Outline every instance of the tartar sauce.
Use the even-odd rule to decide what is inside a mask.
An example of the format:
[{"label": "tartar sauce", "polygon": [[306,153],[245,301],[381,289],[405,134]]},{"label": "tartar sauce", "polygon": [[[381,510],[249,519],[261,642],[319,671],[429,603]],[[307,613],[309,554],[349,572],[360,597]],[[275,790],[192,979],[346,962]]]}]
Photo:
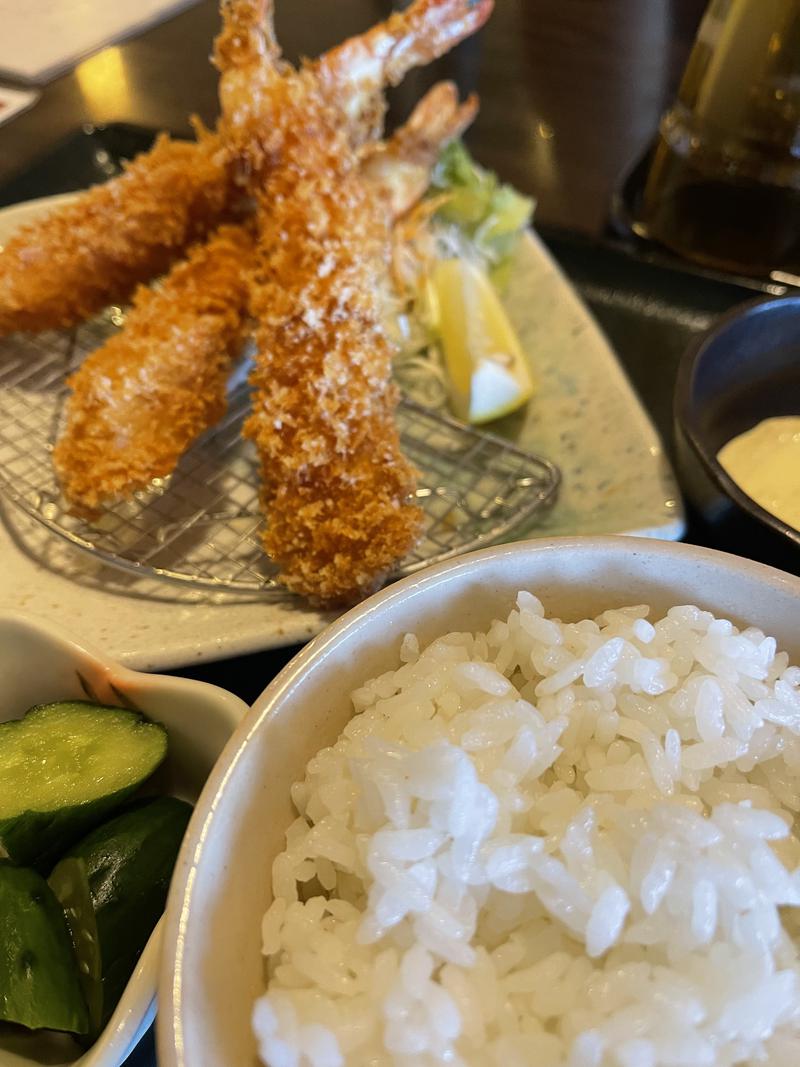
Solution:
[{"label": "tartar sauce", "polygon": [[724,469],[745,493],[762,507],[795,529],[800,530],[800,416],[784,416],[766,419],[750,430],[728,441],[720,451],[717,458]]}]

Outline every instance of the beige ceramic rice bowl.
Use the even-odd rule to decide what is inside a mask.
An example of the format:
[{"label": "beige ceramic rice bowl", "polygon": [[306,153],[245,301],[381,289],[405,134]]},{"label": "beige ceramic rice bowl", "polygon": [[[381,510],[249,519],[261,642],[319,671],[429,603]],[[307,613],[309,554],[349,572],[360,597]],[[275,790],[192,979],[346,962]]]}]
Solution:
[{"label": "beige ceramic rice bowl", "polygon": [[[351,611],[304,649],[265,690],[227,746],[198,803],[176,871],[166,917],[165,944],[159,999],[158,1032],[159,1063],[164,1067],[206,1067],[249,1065],[257,1063],[257,1044],[252,1022],[254,1006],[265,990],[264,961],[261,953],[262,919],[272,900],[271,886],[274,860],[286,848],[285,831],[298,817],[289,795],[293,784],[303,779],[307,762],[322,748],[333,745],[354,713],[350,695],[367,681],[399,667],[402,658],[414,660],[416,648],[403,643],[404,635],[413,631],[420,647],[451,631],[488,632],[493,620],[506,620],[514,610],[517,627],[522,613],[527,613],[524,626],[539,639],[551,632],[548,619],[555,617],[566,622],[591,619],[610,609],[643,604],[651,605],[651,620],[661,619],[672,606],[691,604],[742,627],[750,627],[743,639],[749,641],[754,659],[774,662],[769,700],[776,716],[782,714],[772,695],[777,680],[779,692],[796,692],[797,677],[786,673],[785,659],[774,659],[775,646],[764,639],[763,634],[773,635],[794,664],[800,663],[800,580],[765,567],[724,554],[684,545],[624,538],[586,538],[528,542],[484,551],[448,563],[398,583]],[[531,853],[530,877],[557,914],[574,891],[574,907],[563,910],[564,924],[574,924],[567,950],[574,953],[576,944],[591,958],[602,957],[608,950],[607,930],[640,930],[642,939],[663,937],[663,928],[658,927],[663,891],[653,887],[653,871],[669,869],[669,863],[649,858],[650,883],[632,896],[614,883],[617,860],[612,857],[589,885],[587,903],[575,887],[574,868],[581,863],[581,845],[573,829],[571,844],[562,842],[554,864]],[[452,971],[453,982],[442,980],[449,998],[442,1000],[432,1025],[440,1027],[424,1054],[414,1052],[414,1042],[429,1040],[419,1036],[419,1015],[427,1010],[424,996],[409,1007],[392,993],[381,1006],[383,1013],[396,1011],[405,1022],[394,1032],[409,1059],[380,1058],[380,1062],[433,1063],[431,1047],[446,1057],[448,1044],[458,1028],[472,1025],[468,1019],[455,1020],[454,1006],[459,1000],[458,966],[469,968],[471,957],[430,933],[425,950],[406,962],[405,978],[408,995],[414,1000],[416,983],[425,988],[433,964],[439,976]],[[594,1023],[590,1012],[576,1029],[567,1019],[565,1032],[587,1031],[562,1058],[556,1041],[542,1031],[539,1023],[531,1030],[539,1044],[522,1044],[512,1035],[495,1045],[493,1064],[502,1050],[507,1064],[527,1061],[518,1057],[519,1048],[537,1049],[537,1062],[600,1065],[623,1063],[634,1065],[663,1062],[646,1041],[639,1040],[634,1024],[643,1032],[654,1024],[633,1013],[631,1034],[620,1032],[620,1014],[603,1021],[605,1029]],[[701,947],[730,924],[734,953],[744,953],[751,939],[766,935],[734,914],[736,907],[727,901],[725,884],[714,888],[708,878],[698,876],[688,910],[687,937],[697,939]],[[746,813],[722,803],[712,835],[702,846],[706,860],[716,847],[729,849],[724,855],[742,858],[741,841],[763,832],[766,837],[783,830],[780,820],[757,825]],[[521,895],[525,890],[513,862],[502,871],[503,848],[513,847],[518,839],[510,835],[491,852],[491,838],[485,837],[482,878],[495,878],[494,888],[477,891],[479,903],[499,886]],[[670,777],[673,743],[681,752],[677,730],[671,730],[660,748],[645,737],[641,742],[646,758],[628,767],[630,773],[645,774],[649,768],[668,794],[673,787]],[[700,738],[684,735],[683,759],[688,763],[688,748],[702,741],[707,747],[694,750],[694,763],[701,765],[705,754],[719,750],[718,738],[728,728],[716,723],[713,702],[706,701],[700,713]],[[733,1012],[737,1002],[733,992],[724,1012],[720,1009],[711,1040],[726,1049],[740,1039],[750,1041],[754,1049],[759,1038],[753,1035],[718,1037],[726,1027],[736,1029],[754,1008],[745,1004]],[[397,838],[409,852],[406,859],[419,859],[423,868],[432,853],[441,848],[442,837],[431,830],[443,816],[433,801],[431,821],[425,827],[425,842],[418,836]],[[290,990],[284,998],[259,1009],[260,1035],[277,1063],[280,1042],[269,1045],[271,1029],[286,1025],[285,1010],[293,995]],[[520,995],[547,976],[510,958],[506,949],[494,957],[498,975],[516,967],[516,992]],[[337,1054],[328,1037],[313,1027],[304,1031],[312,1056],[294,1062],[337,1063]],[[387,928],[401,920],[391,916],[391,896],[372,886],[369,900],[375,907],[370,921],[373,940],[381,935],[374,915],[383,916]],[[689,826],[678,854],[677,873],[668,874],[678,888],[700,853],[695,853]],[[781,971],[774,986],[763,986],[773,1006],[782,995],[789,998],[781,1019],[794,1010],[793,978]],[[552,704],[545,723],[534,724],[536,713],[529,708],[525,712],[536,736],[540,755],[552,741]],[[784,882],[783,897],[768,901],[764,915],[777,914],[777,907],[800,892],[800,880],[793,874]],[[619,653],[619,639],[591,664],[599,693],[610,668],[602,656]],[[624,717],[629,740],[618,745],[614,759],[624,762],[642,729]],[[461,672],[471,685],[492,689],[492,677],[470,665]],[[653,638],[647,624],[630,619],[630,628],[641,652]],[[519,743],[505,754],[501,777],[491,779],[498,782],[522,757]],[[708,1049],[699,1044],[662,1053],[687,1057],[708,1055]],[[546,699],[555,700],[563,678],[538,689],[543,707]],[[357,969],[366,936],[363,929],[348,950]],[[736,659],[739,637],[723,627],[711,642],[733,640],[731,655]],[[290,987],[297,979],[296,960],[287,957],[290,966],[283,972]],[[642,665],[633,688],[651,685],[652,677]],[[795,1045],[769,1046],[772,1057],[790,1055]],[[707,615],[685,623],[680,616],[680,626],[708,628]],[[562,921],[549,914],[540,920],[549,933]],[[388,953],[382,973],[396,965],[397,948]],[[762,683],[752,679],[743,683],[753,694],[762,693]],[[529,596],[517,607],[517,594],[521,589],[536,596],[542,608]],[[769,955],[791,970],[782,948]],[[556,931],[553,952],[564,951],[562,931]],[[480,749],[480,729],[469,734],[472,749]],[[481,1054],[469,1052],[462,1062],[484,1062]],[[551,886],[564,885],[563,893],[541,889],[549,877]],[[709,1010],[688,999],[690,1014]],[[556,967],[551,983],[562,980],[565,965]],[[722,747],[741,752],[726,733]],[[612,627],[629,623],[614,616],[606,623]],[[598,782],[609,772],[600,758]],[[688,1015],[679,1025],[698,1028]],[[340,765],[342,775],[349,774],[347,758]],[[346,999],[339,1002],[344,1017],[349,1010]],[[638,928],[634,924],[643,901],[647,915],[638,915]],[[503,621],[491,632],[505,634]],[[588,973],[591,961],[581,960],[580,966]],[[703,776],[702,770],[690,772],[686,781],[693,782],[692,774]],[[361,704],[369,704],[372,698],[361,693]],[[632,861],[632,868],[643,863],[641,855]],[[571,780],[568,773],[559,772],[567,785]],[[276,938],[274,922],[267,937]],[[578,772],[584,781],[593,771]],[[661,687],[674,685],[659,667],[667,680]],[[330,1009],[326,1018],[335,1018],[336,1010]],[[586,624],[596,646],[595,631]],[[500,679],[496,696],[506,684]],[[390,684],[383,698],[395,691]],[[592,828],[583,823],[583,832],[590,833]],[[767,848],[762,840],[752,847]],[[746,868],[748,851],[745,847],[743,861]],[[429,987],[432,998],[440,992]],[[657,678],[653,692],[660,692]],[[732,769],[733,781],[739,772]]]}]

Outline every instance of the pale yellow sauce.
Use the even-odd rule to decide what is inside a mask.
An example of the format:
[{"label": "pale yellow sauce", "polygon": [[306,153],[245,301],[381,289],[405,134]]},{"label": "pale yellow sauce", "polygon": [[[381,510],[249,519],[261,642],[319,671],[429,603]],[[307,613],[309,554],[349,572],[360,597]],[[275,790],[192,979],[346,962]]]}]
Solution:
[{"label": "pale yellow sauce", "polygon": [[770,418],[728,442],[720,451],[717,458],[727,473],[752,500],[795,529],[800,530],[800,415]]}]

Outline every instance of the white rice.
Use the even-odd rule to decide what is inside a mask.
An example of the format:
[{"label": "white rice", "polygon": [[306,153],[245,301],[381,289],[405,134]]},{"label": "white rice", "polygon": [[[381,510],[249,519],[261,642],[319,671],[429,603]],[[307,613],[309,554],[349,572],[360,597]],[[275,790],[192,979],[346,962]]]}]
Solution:
[{"label": "white rice", "polygon": [[523,591],[507,619],[478,634],[448,633],[420,652],[413,634],[403,640],[398,669],[367,682],[352,695],[355,714],[337,743],[312,759],[292,795],[299,814],[273,867],[274,899],[261,928],[269,982],[252,1015],[262,1059],[272,1067],[465,1064],[501,1067],[730,1067],[736,1064],[800,1065],[800,846],[794,821],[800,805],[800,674],[773,640],[754,628],[742,630],[693,606],[676,607],[654,622],[644,606],[608,611],[596,619],[569,624],[546,618],[540,601]]}]

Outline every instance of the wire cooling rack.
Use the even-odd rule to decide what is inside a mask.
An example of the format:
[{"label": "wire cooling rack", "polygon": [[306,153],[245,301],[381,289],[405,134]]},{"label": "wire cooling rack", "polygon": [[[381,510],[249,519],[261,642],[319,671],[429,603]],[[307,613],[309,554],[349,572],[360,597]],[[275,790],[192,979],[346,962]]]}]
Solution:
[{"label": "wire cooling rack", "polygon": [[[121,319],[116,308],[72,332],[49,332],[32,338],[15,335],[0,341],[0,492],[54,533],[106,563],[142,576],[167,578],[201,587],[257,593],[276,599],[289,599],[262,551],[260,535],[265,518],[259,510],[257,457],[254,448],[239,433],[250,403],[242,369],[232,377],[227,416],[186,454],[173,475],[130,500],[107,507],[90,522],[70,512],[63,499],[50,460],[68,392],[66,378],[85,356],[116,329]],[[555,500],[560,476],[552,463],[526,452],[493,435],[478,432],[406,398],[399,405],[398,418],[403,450],[421,473],[417,496],[426,518],[422,540],[398,568],[398,577],[472,549],[507,538]]]}]

